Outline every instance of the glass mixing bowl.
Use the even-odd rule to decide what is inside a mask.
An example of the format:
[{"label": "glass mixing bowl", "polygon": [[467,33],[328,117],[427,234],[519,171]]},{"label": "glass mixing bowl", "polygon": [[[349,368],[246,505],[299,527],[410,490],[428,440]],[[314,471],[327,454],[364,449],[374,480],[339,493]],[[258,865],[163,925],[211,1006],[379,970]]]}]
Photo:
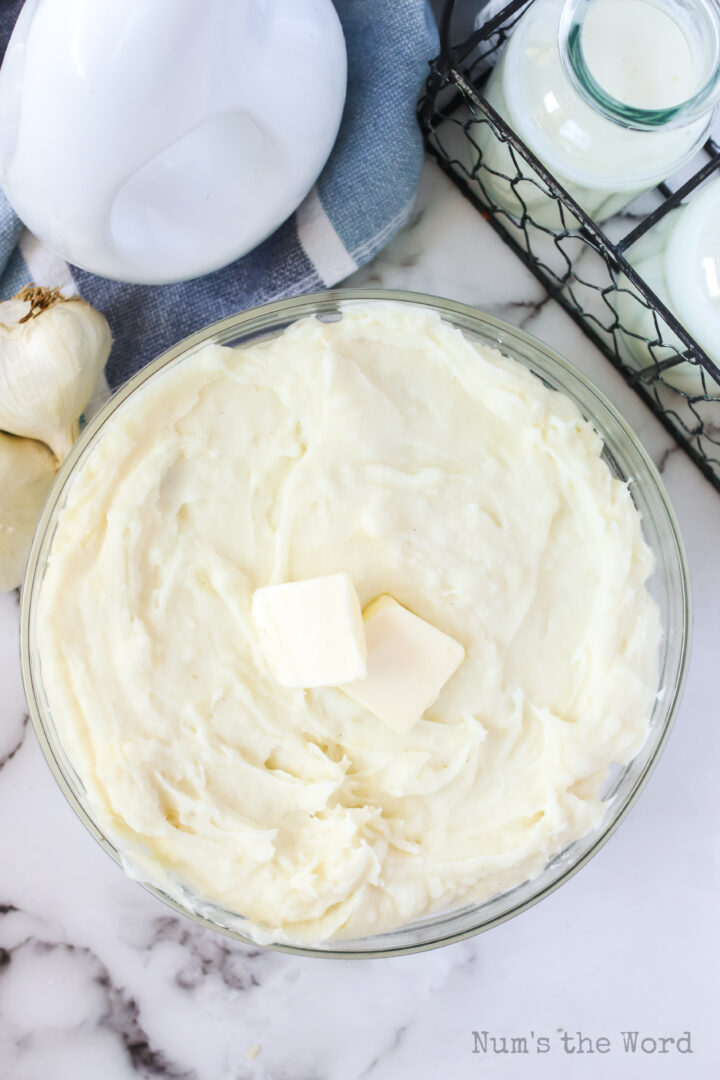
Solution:
[{"label": "glass mixing bowl", "polygon": [[[380,299],[430,308],[473,341],[495,347],[527,367],[551,387],[572,398],[605,441],[604,457],[613,475],[627,482],[642,519],[645,538],[655,555],[656,569],[649,586],[660,608],[664,630],[660,659],[660,685],[646,742],[631,763],[615,768],[605,787],[607,810],[601,825],[554,856],[538,876],[490,900],[425,917],[390,932],[368,938],[331,942],[315,946],[270,944],[281,951],[321,957],[378,957],[408,953],[443,945],[486,930],[518,914],[553,891],[586,863],[613,833],[641,790],[666,740],[680,700],[688,660],[690,637],[690,596],[687,563],[676,519],[656,470],[640,442],[608,400],[568,362],[528,334],[467,306],[420,294],[375,290],[337,290],[277,302],[227,318],[185,339],[155,360],[124,385],[86,427],[61,469],[43,511],[30,558],[23,594],[21,640],[23,676],[30,712],[43,751],[59,785],[79,817],[109,855],[123,866],[122,854],[95,821],[83,786],[59,740],[44,688],[42,659],[37,646],[37,603],[56,526],[74,475],[93,451],[107,421],[164,368],[178,364],[208,342],[231,346],[278,334],[301,317],[339,318],[344,308]],[[208,901],[190,911],[157,885],[142,882],[148,890],[182,914],[245,943],[256,945],[245,919]]]}]

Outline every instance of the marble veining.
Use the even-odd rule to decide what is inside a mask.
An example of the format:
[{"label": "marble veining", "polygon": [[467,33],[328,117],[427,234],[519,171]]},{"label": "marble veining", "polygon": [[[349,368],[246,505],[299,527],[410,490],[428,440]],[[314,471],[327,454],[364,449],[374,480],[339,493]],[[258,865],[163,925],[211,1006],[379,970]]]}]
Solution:
[{"label": "marble veining", "polygon": [[[111,1036],[130,1068],[144,1076],[167,1078],[171,1080],[191,1080],[197,1074],[180,1066],[164,1052],[153,1046],[143,1026],[138,1001],[114,980],[108,967],[92,949],[52,937],[52,928],[11,904],[0,904],[0,1044],[9,1042],[2,1059],[5,1070],[16,1065],[21,1076],[28,1060],[46,1061],[49,1076],[72,1043],[72,1035],[82,1029],[92,1034],[93,1048],[107,1047],[107,1036]],[[46,1023],[41,1029],[36,1026],[36,1011],[39,1007]]]},{"label": "marble veining", "polygon": [[[695,649],[683,708],[664,756],[640,801],[610,843],[581,873],[531,911],[479,938],[417,956],[379,961],[331,961],[303,959],[239,945],[176,915],[122,874],[78,822],[52,778],[27,718],[20,677],[17,636],[18,595],[0,596],[0,1080],[359,1080],[437,1080],[490,1076],[504,1080],[562,1080],[688,1078],[717,1076],[717,866],[711,862],[720,814],[717,658],[720,592],[717,538],[720,533],[720,498],[632,391],[444,176],[428,162],[415,214],[401,236],[348,284],[408,288],[462,300],[525,328],[576,362],[617,404],[660,466],[684,531],[695,585]],[[503,1036],[574,1031],[613,1038],[612,1054],[576,1059],[554,1045],[552,1054],[520,1056],[474,1053],[473,1030]],[[665,1036],[691,1029],[693,1054],[672,1059],[623,1054],[617,1034],[630,1027]]]},{"label": "marble veining", "polygon": [[22,718],[19,737],[12,747],[5,753],[0,755],[0,771],[12,760],[20,749],[25,738],[29,721],[29,715],[25,714]]},{"label": "marble veining", "polygon": [[681,447],[676,443],[665,448],[655,459],[655,463],[661,475],[665,473],[668,463],[674,454],[682,452]]},{"label": "marble veining", "polygon": [[228,990],[248,992],[261,987],[261,979],[271,966],[282,965],[280,955],[265,950],[243,947],[231,944],[230,940],[220,935],[209,934],[188,920],[175,916],[160,916],[141,928],[146,932],[145,938],[134,941],[136,947],[150,951],[163,948],[168,943],[178,947],[178,954],[182,962],[173,976],[174,982],[181,990],[195,991],[207,977],[218,981]]}]

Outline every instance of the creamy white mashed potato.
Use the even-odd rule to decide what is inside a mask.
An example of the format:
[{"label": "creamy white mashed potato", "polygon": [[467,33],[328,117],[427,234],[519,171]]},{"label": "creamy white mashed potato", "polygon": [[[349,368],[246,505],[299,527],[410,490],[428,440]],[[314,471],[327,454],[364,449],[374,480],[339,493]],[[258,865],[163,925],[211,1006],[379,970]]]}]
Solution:
[{"label": "creamy white mashed potato", "polygon": [[[598,795],[611,763],[629,761],[645,739],[656,689],[659,616],[645,586],[653,564],[631,496],[601,458],[602,442],[569,399],[549,390],[522,366],[467,340],[428,310],[380,302],[349,309],[340,321],[301,320],[276,339],[235,350],[211,346],[154,378],[117,411],[74,481],[59,523],[39,601],[39,641],[47,696],[64,745],[84,785],[99,824],[145,874],[248,917],[266,937],[307,942],[379,933],[431,912],[491,897],[538,873],[552,855],[597,824],[604,810]],[[462,644],[467,657],[422,720],[400,735],[337,689],[295,690],[276,685],[264,665],[251,615],[251,595],[260,585],[349,572],[363,605],[385,592]]]}]

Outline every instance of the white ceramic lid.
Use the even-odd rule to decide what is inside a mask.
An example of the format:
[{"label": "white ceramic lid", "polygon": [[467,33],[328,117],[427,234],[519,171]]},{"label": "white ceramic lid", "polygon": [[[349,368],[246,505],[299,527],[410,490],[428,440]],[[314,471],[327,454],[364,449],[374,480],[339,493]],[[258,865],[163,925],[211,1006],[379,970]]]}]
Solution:
[{"label": "white ceramic lid", "polygon": [[16,24],[0,73],[0,180],[11,205],[34,234],[72,263],[108,277],[151,284],[188,279],[224,266],[260,243],[293,212],[314,184],[335,142],[345,99],[346,59],[342,28],[331,0],[95,0],[28,0]]}]

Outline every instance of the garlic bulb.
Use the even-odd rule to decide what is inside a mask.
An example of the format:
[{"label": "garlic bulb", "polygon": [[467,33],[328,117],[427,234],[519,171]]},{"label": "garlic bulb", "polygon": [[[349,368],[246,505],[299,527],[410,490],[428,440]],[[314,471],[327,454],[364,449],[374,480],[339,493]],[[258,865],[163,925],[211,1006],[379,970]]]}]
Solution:
[{"label": "garlic bulb", "polygon": [[51,452],[39,442],[0,433],[0,593],[9,591],[20,585],[23,579],[34,532],[46,497],[55,475],[56,463]]},{"label": "garlic bulb", "polygon": [[79,298],[64,298],[59,291],[30,286],[21,291],[14,299],[0,303],[0,430],[38,440],[49,446],[59,461],[64,459],[77,436],[79,418],[90,398],[109,354],[112,340],[108,323],[101,313]]}]

